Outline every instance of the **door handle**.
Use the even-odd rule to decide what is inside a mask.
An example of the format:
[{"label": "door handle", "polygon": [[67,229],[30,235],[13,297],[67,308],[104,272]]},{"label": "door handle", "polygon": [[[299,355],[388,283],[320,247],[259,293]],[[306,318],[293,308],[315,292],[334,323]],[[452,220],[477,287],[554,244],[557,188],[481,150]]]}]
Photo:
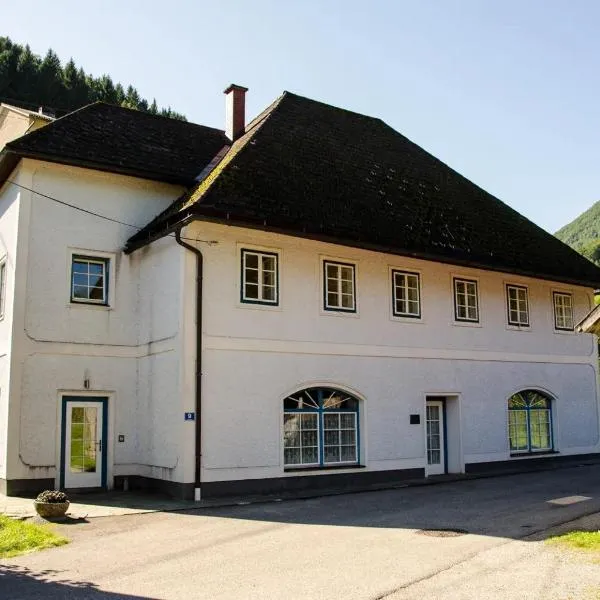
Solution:
[{"label": "door handle", "polygon": [[102,440],[99,440],[98,443],[98,448],[99,452],[102,452]]}]

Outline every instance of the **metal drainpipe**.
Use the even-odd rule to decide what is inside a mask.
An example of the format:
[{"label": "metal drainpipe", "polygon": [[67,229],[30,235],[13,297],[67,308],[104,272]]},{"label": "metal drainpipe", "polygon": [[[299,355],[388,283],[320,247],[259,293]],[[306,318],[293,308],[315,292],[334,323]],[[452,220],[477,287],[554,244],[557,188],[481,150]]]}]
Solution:
[{"label": "metal drainpipe", "polygon": [[195,393],[196,398],[195,407],[196,412],[195,427],[195,467],[194,500],[199,502],[201,498],[200,490],[201,486],[201,378],[202,372],[201,368],[202,350],[202,295],[203,273],[203,256],[200,250],[193,246],[181,240],[181,231],[184,227],[181,227],[175,231],[175,238],[178,244],[196,254],[196,367],[196,386]]}]

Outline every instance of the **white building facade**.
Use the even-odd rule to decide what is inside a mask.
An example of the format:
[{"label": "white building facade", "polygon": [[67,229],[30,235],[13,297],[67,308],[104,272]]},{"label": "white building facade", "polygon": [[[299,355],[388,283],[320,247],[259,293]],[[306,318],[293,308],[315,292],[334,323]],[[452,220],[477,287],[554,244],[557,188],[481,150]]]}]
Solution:
[{"label": "white building facade", "polygon": [[599,453],[598,354],[594,336],[574,333],[574,325],[593,308],[593,286],[563,277],[537,277],[513,271],[361,247],[357,244],[197,216],[132,247],[131,236],[176,203],[188,186],[77,165],[21,157],[0,188],[0,279],[2,287],[0,330],[0,492],[16,494],[51,488],[82,489],[152,487],[186,498],[271,493],[317,487],[387,484],[445,474],[515,469]]}]

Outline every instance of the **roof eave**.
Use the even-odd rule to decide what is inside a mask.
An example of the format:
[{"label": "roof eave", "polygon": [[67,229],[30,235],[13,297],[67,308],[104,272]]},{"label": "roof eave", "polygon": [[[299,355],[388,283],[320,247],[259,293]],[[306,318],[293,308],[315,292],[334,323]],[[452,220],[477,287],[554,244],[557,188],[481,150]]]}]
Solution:
[{"label": "roof eave", "polygon": [[10,175],[14,170],[18,164],[21,157],[15,153],[5,148],[0,152],[0,187],[2,187]]},{"label": "roof eave", "polygon": [[69,157],[63,158],[52,155],[41,153],[17,151],[6,148],[8,152],[15,155],[19,158],[25,158],[58,164],[117,174],[166,183],[188,187],[193,185],[194,181],[184,177],[175,175],[161,175],[154,172],[146,171],[139,169],[132,169],[115,165],[107,165],[98,163],[91,161]]},{"label": "roof eave", "polygon": [[227,215],[194,213],[190,212],[175,215],[159,229],[148,232],[147,236],[133,235],[128,242],[124,251],[128,254],[194,221],[204,221],[257,230],[266,231],[283,235],[373,251],[383,253],[420,259],[428,261],[473,268],[488,271],[512,274],[532,278],[591,288],[598,287],[599,281],[592,281],[534,273],[524,270],[485,264],[479,261],[448,257],[420,251],[414,251],[336,237],[330,235],[311,232],[294,230],[283,225],[271,224],[265,221],[247,219],[243,220],[231,218]]},{"label": "roof eave", "polygon": [[600,332],[600,305],[596,305],[584,318],[575,326],[575,331],[582,333],[593,333],[599,336]]}]

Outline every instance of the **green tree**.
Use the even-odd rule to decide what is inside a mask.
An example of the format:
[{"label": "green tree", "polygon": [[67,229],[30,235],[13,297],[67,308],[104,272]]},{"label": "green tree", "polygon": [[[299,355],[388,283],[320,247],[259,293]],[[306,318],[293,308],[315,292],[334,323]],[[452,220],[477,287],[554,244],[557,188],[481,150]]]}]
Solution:
[{"label": "green tree", "polygon": [[23,46],[13,43],[10,38],[0,36],[0,98],[4,101],[16,103],[34,109],[41,105],[54,108],[61,114],[77,109],[91,102],[103,101],[132,108],[185,120],[184,116],[169,109],[160,109],[155,100],[150,104],[142,97],[132,85],[128,85],[126,93],[121,83],[114,83],[109,75],[105,74],[98,78],[88,74],[71,59],[63,66],[53,50],[49,49],[43,60],[32,52],[28,45]]}]

